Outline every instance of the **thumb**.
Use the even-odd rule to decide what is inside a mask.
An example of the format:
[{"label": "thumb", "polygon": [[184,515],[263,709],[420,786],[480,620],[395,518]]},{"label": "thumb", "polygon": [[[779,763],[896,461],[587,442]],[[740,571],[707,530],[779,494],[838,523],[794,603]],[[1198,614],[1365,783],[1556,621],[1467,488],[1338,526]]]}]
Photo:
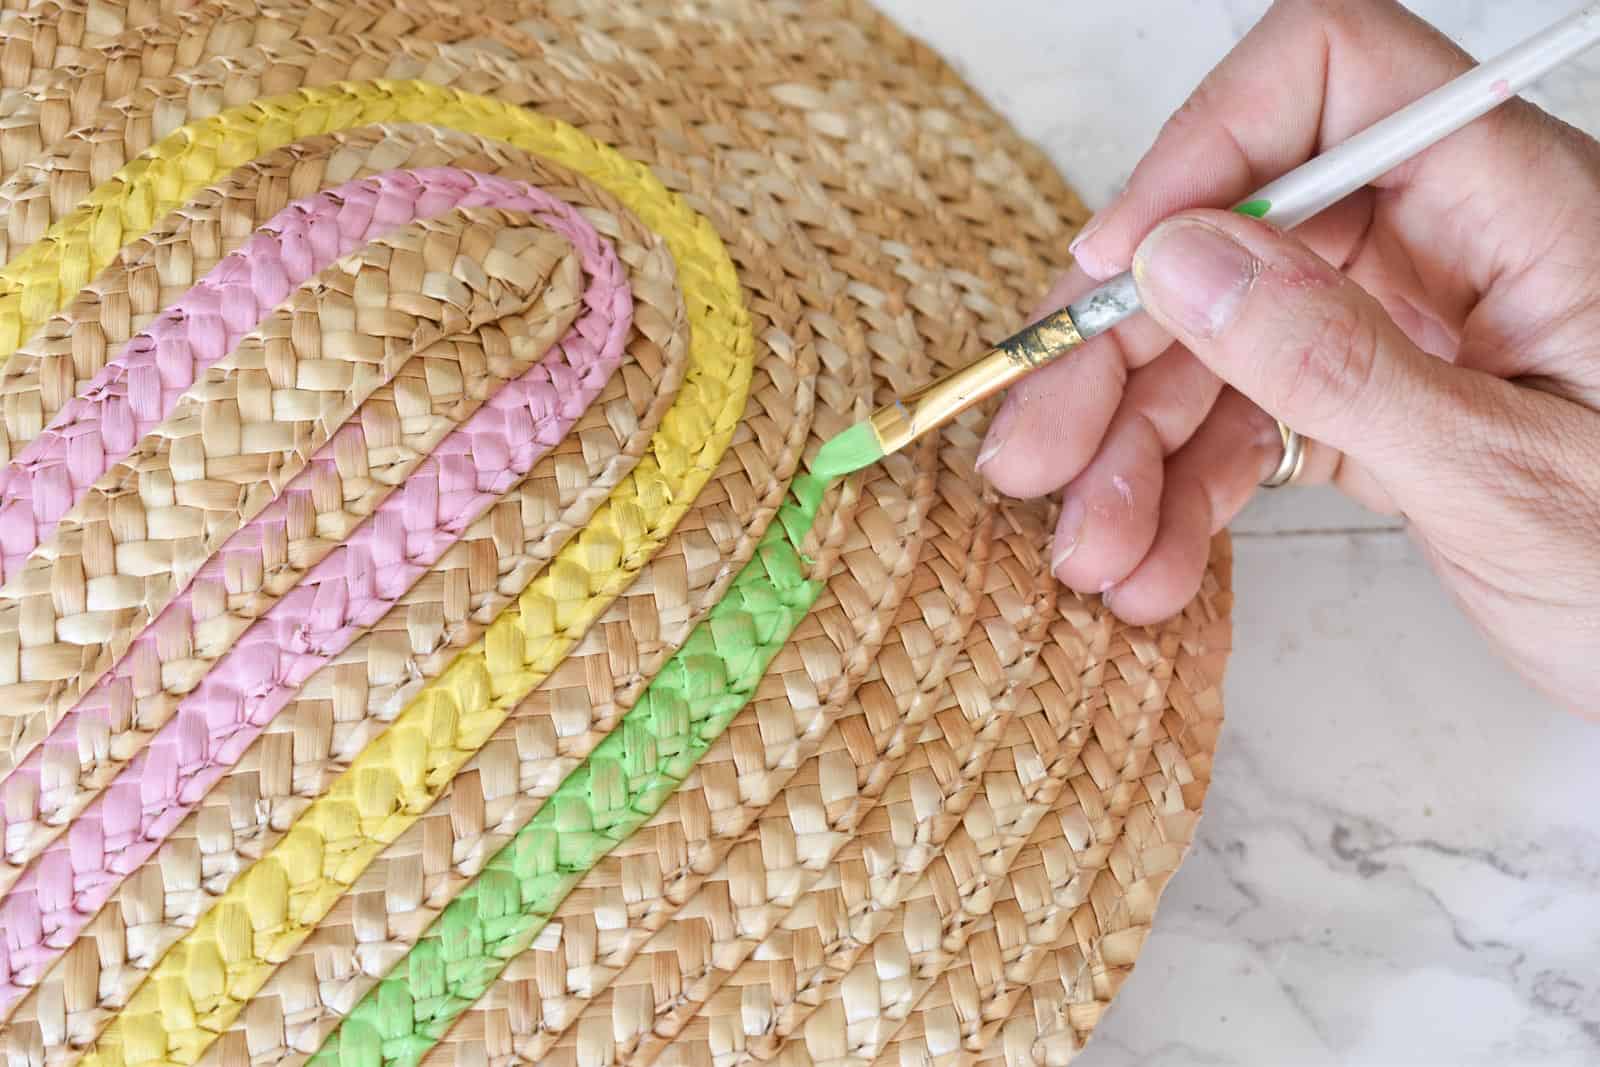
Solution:
[{"label": "thumb", "polygon": [[1396,464],[1424,463],[1442,438],[1453,437],[1446,395],[1470,386],[1468,373],[1424,353],[1395,325],[1377,301],[1295,239],[1263,223],[1231,212],[1190,212],[1160,224],[1140,245],[1134,261],[1134,276],[1144,308],[1215,373],[1275,417],[1306,436],[1330,445],[1380,474],[1402,475]]}]

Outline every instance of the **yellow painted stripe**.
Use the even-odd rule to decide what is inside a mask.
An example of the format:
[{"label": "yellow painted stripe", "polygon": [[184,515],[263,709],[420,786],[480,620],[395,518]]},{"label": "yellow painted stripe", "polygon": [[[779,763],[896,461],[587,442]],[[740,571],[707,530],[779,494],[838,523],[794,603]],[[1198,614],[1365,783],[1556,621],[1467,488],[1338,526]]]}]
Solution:
[{"label": "yellow painted stripe", "polygon": [[90,1067],[194,1063],[377,855],[431,806],[462,765],[486,741],[522,697],[542,681],[672,530],[721,458],[743,409],[752,371],[753,337],[732,261],[714,230],[643,167],[563,123],[490,99],[416,82],[344,83],[256,102],[179,129],[114,176],[1,275],[6,329],[64,299],[59,291],[44,299],[26,280],[39,279],[97,272],[119,251],[123,232],[143,229],[232,168],[299,138],[380,122],[424,122],[497,138],[580,171],[615,196],[664,239],[674,257],[691,327],[686,376],[646,455],[587,525],[473,647],[462,653],[297,821],[276,847],[239,877],[190,933],[167,952],[83,1062]]}]

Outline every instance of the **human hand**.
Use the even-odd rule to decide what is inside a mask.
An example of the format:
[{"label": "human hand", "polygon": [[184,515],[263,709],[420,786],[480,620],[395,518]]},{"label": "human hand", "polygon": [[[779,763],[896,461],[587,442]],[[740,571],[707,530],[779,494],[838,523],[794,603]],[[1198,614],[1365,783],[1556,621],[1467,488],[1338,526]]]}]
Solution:
[{"label": "human hand", "polygon": [[1089,223],[1074,246],[1077,264],[1040,307],[1051,311],[1132,264],[1146,312],[1014,387],[991,426],[978,465],[1000,491],[1023,498],[1064,491],[1052,569],[1073,590],[1106,593],[1110,609],[1131,623],[1153,622],[1179,611],[1200,586],[1210,536],[1233,518],[1282,455],[1274,416],[1311,439],[1300,483],[1331,482],[1372,509],[1403,516],[1428,560],[1465,609],[1518,670],[1558,701],[1600,716],[1600,144],[1515,99],[1289,235],[1232,213],[1186,209],[1233,202],[1468,69],[1471,59],[1393,0],[1281,0],[1169,122],[1117,201]]}]

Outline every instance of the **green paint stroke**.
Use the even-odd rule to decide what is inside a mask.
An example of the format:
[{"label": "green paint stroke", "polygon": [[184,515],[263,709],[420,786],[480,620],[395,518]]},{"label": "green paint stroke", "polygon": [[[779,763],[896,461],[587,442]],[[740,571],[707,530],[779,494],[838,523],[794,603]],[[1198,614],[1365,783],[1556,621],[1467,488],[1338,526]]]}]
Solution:
[{"label": "green paint stroke", "polygon": [[814,522],[825,491],[835,479],[828,467],[795,479],[788,499],[729,589],[647,688],[637,703],[430,926],[419,941],[355,1007],[312,1058],[312,1067],[412,1067],[446,1032],[454,1021],[486,992],[511,960],[528,948],[570,890],[604,856],[652,817],[754,694],[767,667],[818,597],[823,583],[807,580],[799,548]]},{"label": "green paint stroke", "polygon": [[1272,205],[1269,200],[1261,199],[1256,199],[1241,204],[1234,208],[1235,212],[1255,218],[1260,219],[1270,212]]},{"label": "green paint stroke", "polygon": [[884,457],[884,449],[871,422],[861,422],[829,439],[818,452],[812,468],[815,476],[826,479],[841,477],[874,463]]}]

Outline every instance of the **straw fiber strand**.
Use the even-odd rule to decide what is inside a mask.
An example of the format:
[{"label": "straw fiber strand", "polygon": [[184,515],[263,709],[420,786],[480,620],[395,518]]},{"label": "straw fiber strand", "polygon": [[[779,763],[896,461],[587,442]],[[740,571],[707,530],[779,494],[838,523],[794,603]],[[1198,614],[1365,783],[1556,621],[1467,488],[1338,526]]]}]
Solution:
[{"label": "straw fiber strand", "polygon": [[[940,59],[858,0],[555,1],[532,8],[509,0],[262,0],[0,0],[0,344],[12,357],[0,383],[0,416],[16,456],[117,351],[284,204],[387,169],[447,166],[527,181],[573,203],[618,249],[637,303],[623,367],[566,438],[373,626],[315,674],[20,1002],[0,1038],[9,1067],[185,1067],[566,1064],[1067,1063],[1083,1044],[1137,956],[1161,891],[1190,841],[1210,775],[1229,634],[1228,543],[1219,537],[1200,596],[1175,620],[1134,630],[1049,576],[1050,504],[998,501],[972,468],[990,406],[825,492],[800,459],[876,405],[970,359],[1008,334],[1057,271],[1084,211],[1047,160],[994,115]],[[37,824],[71,841],[77,801],[17,821],[7,847],[22,858]],[[55,781],[92,791],[97,755],[63,748]],[[150,733],[121,733],[125,763]]]}]

